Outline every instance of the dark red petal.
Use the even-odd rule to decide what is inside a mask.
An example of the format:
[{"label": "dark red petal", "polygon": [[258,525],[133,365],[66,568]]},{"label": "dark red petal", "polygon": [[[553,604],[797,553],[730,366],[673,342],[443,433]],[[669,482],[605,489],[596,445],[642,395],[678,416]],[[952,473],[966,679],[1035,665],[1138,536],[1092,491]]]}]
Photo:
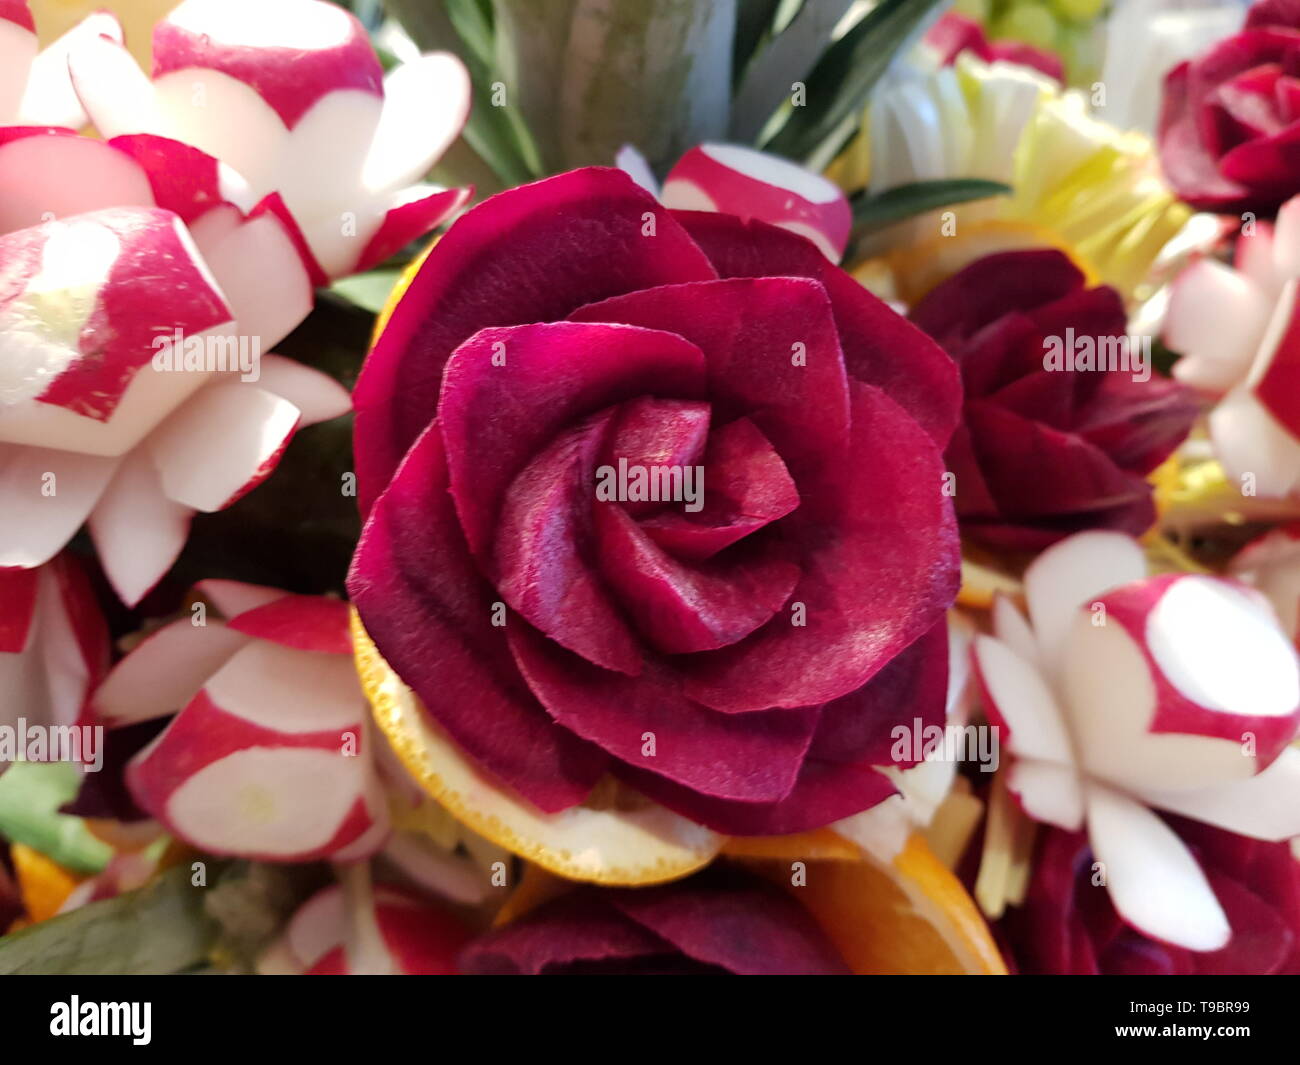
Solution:
[{"label": "dark red petal", "polygon": [[[710,407],[707,403],[657,399],[644,397],[622,404],[607,446],[600,461],[617,471],[621,459],[629,467],[640,466],[648,469],[660,466],[681,467],[698,464],[709,437]],[[662,502],[624,500],[623,507],[631,514],[639,515],[662,508]]]},{"label": "dark red petal", "polygon": [[[672,332],[692,342],[704,353],[715,425],[747,414],[773,444],[797,482],[820,480],[827,465],[838,462],[848,439],[848,384],[830,303],[823,287],[811,280],[781,277],[707,282],[663,287],[629,294],[581,308],[573,313],[574,320],[616,322]],[[812,254],[825,263],[824,257],[809,245]]]},{"label": "dark red petal", "polygon": [[616,774],[646,795],[719,832],[740,835],[785,834],[813,829],[872,807],[896,792],[890,780],[873,767],[887,764],[906,765],[893,759],[892,729],[901,723],[914,730],[918,718],[922,727],[944,720],[948,658],[946,622],[942,622],[902,653],[863,689],[824,706],[794,789],[782,801],[765,804],[730,802],[693,792],[640,768],[616,767]]},{"label": "dark red petal", "polygon": [[944,495],[943,463],[933,442],[909,415],[877,388],[853,385],[852,437],[837,470],[839,484],[824,502],[833,508],[805,518],[806,505],[782,522],[782,532],[802,542],[802,578],[791,597],[791,604],[803,604],[802,617],[793,611],[777,618],[737,645],[686,660],[682,665],[688,697],[725,711],[818,705],[858,689],[937,621],[952,602],[957,589],[959,547],[950,499]]},{"label": "dark red petal", "polygon": [[672,953],[672,946],[614,908],[608,897],[589,890],[578,890],[550,902],[472,942],[459,956],[459,970],[468,975],[540,975],[569,971],[584,964],[601,963],[612,970],[620,963],[629,964],[638,958]]},{"label": "dark red petal", "polygon": [[1084,276],[1065,254],[1055,249],[1034,249],[1003,252],[981,258],[949,278],[930,292],[911,312],[911,320],[939,343],[950,350],[1004,316],[1017,311],[1031,311],[1083,287]]},{"label": "dark red petal", "polygon": [[749,419],[742,417],[711,434],[703,463],[708,484],[701,511],[667,510],[643,520],[641,526],[651,539],[679,558],[704,559],[795,510],[800,500],[787,468],[765,437]]},{"label": "dark red petal", "polygon": [[959,419],[961,388],[950,360],[890,308],[822,255],[812,243],[794,233],[754,220],[744,222],[731,216],[704,212],[675,212],[677,218],[705,251],[721,277],[752,277],[791,276],[812,278],[821,282],[829,295],[848,374],[856,379],[879,387],[910,413],[942,448]]},{"label": "dark red petal", "polygon": [[904,758],[895,758],[895,728],[902,726],[924,738],[924,729],[945,724],[949,663],[948,630],[946,618],[893,659],[881,672],[862,688],[825,705],[808,754],[809,763],[819,761],[835,764],[887,765],[904,770],[917,762],[910,750]]},{"label": "dark red petal", "polygon": [[458,348],[448,361],[438,408],[438,423],[446,446],[452,493],[471,551],[483,558],[491,547],[504,492],[529,459],[562,428],[597,411],[643,395],[695,400],[705,396],[705,360],[698,347],[670,333],[621,325],[560,322],[483,330]]},{"label": "dark red petal", "polygon": [[[1131,508],[1135,523],[1151,518],[1150,487],[1141,476],[1120,469],[1105,452],[1083,438],[1033,422],[1013,412],[981,401],[967,405],[967,420],[981,472],[1005,519],[1014,522],[1121,507]],[[962,484],[956,484],[960,512]],[[1144,526],[1131,530],[1135,535],[1146,530]]]},{"label": "dark red petal", "polygon": [[482,328],[560,320],[578,306],[614,295],[663,284],[706,279],[717,276],[699,248],[654,198],[618,169],[586,168],[507,191],[485,201],[460,218],[435,246],[402,297],[366,361],[356,387],[356,443],[360,505],[365,513],[405,452],[435,414],[444,362],[454,349]]},{"label": "dark red petal", "polygon": [[1245,29],[1274,27],[1291,30],[1300,29],[1300,0],[1255,0],[1246,14]]},{"label": "dark red petal", "polygon": [[514,665],[502,629],[491,625],[497,593],[481,578],[465,545],[451,502],[444,447],[436,425],[431,427],[411,450],[365,526],[348,578],[348,591],[380,653],[422,700],[426,708],[470,757],[544,811],[553,812],[580,803],[604,769],[605,756],[555,724],[531,695]]},{"label": "dark red petal", "polygon": [[597,555],[602,573],[649,644],[670,655],[710,650],[734,643],[763,625],[784,606],[800,577],[799,567],[782,556],[781,543],[745,545],[723,559],[686,565],[668,555],[644,532],[620,505],[600,503],[595,510]]},{"label": "dark red petal", "polygon": [[[724,715],[693,703],[683,695],[679,680],[661,660],[649,660],[641,677],[631,678],[593,666],[522,625],[509,628],[510,645],[524,678],[557,722],[623,761],[643,766],[693,794],[749,802],[775,801],[791,790],[816,725],[818,712],[813,708]],[[644,753],[653,742],[653,756]]]},{"label": "dark red petal", "polygon": [[684,883],[613,893],[611,901],[620,911],[695,960],[741,975],[775,975],[848,974],[848,967],[809,913],[782,890],[732,870],[715,868]]},{"label": "dark red petal", "polygon": [[897,792],[887,777],[871,766],[843,765],[810,760],[805,763],[793,788],[785,798],[773,803],[736,802],[717,798],[676,784],[654,773],[629,766],[615,765],[614,774],[646,796],[715,831],[731,835],[782,835],[812,830],[870,808]]},{"label": "dark red petal", "polygon": [[1153,377],[1145,382],[1138,382],[1123,374],[1110,374],[1094,402],[1075,424],[1075,429],[1084,439],[1105,451],[1120,468],[1131,472],[1145,474],[1154,469],[1170,455],[1187,436],[1200,411],[1200,405],[1192,392],[1177,382]]},{"label": "dark red petal", "polygon": [[616,412],[610,409],[565,432],[535,458],[510,485],[496,530],[496,542],[492,560],[501,597],[523,618],[564,647],[605,668],[635,676],[642,668],[638,641],[594,567],[592,516],[596,461]]}]

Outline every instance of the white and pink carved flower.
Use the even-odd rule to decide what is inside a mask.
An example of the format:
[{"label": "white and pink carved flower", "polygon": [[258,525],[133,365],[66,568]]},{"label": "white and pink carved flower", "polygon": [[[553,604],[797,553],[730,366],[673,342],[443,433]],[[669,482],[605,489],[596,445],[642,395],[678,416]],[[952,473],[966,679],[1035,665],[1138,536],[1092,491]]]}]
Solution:
[{"label": "white and pink carved flower", "polygon": [[196,587],[204,606],[156,630],[115,666],[91,697],[93,719],[112,729],[175,714],[164,730],[128,762],[125,779],[135,802],[179,838],[204,851],[274,861],[357,860],[378,852],[389,835],[388,801],[375,759],[376,738],[369,733],[367,705],[354,670],[346,603],[230,581],[209,580]]},{"label": "white and pink carved flower", "polygon": [[108,36],[78,43],[69,59],[75,89],[93,123],[106,139],[145,133],[180,142],[213,157],[241,179],[255,203],[274,193],[281,216],[299,233],[305,262],[316,284],[368,268],[443,222],[469,199],[469,189],[445,189],[419,182],[459,133],[468,115],[471,82],[462,63],[449,53],[428,53],[385,74],[361,23],[346,10],[322,0],[186,0],[154,27],[152,75],[147,77],[121,43]]},{"label": "white and pink carved flower", "polygon": [[1282,841],[1300,834],[1300,751],[1291,745],[1300,722],[1300,669],[1295,651],[1263,596],[1237,581],[1185,573],[1149,576],[1143,551],[1134,539],[1112,532],[1083,532],[1040,554],[1024,574],[1028,621],[1008,599],[997,600],[993,636],[977,636],[972,655],[989,718],[1002,729],[1002,747],[1014,757],[1007,785],[1030,817],[1073,832],[1085,828],[1111,900],[1121,917],[1146,935],[1189,950],[1212,951],[1223,947],[1231,933],[1227,918],[1194,855],[1156,811],[1177,814],[1254,839]]},{"label": "white and pink carved flower", "polygon": [[1300,315],[1300,196],[1282,205],[1275,221],[1248,219],[1237,242],[1232,266],[1205,256],[1185,268],[1173,284],[1164,327],[1164,341],[1183,356],[1172,367],[1175,377],[1219,399],[1209,416],[1209,427],[1215,451],[1229,476],[1262,497],[1292,496],[1300,487]]}]

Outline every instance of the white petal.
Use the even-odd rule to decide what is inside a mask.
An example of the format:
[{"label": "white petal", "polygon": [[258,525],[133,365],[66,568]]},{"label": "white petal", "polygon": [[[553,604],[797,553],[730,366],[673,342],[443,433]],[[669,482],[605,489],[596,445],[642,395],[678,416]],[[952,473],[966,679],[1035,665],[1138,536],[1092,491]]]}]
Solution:
[{"label": "white petal", "polygon": [[1232,935],[1227,919],[1196,860],[1175,833],[1147,808],[1100,785],[1090,784],[1085,788],[1089,836],[1095,859],[1102,864],[1110,896],[1120,916],[1148,936],[1191,950],[1212,951],[1223,947]]},{"label": "white petal", "polygon": [[1245,379],[1265,331],[1271,309],[1270,302],[1249,277],[1207,257],[1188,266],[1173,283],[1164,325],[1164,340],[1171,348],[1185,356],[1174,365],[1174,376],[1190,386],[1216,392],[1226,391]]},{"label": "white petal", "polygon": [[294,360],[270,353],[261,359],[260,387],[292,403],[302,414],[300,426],[312,425],[347,413],[352,406],[349,392],[331,377]]},{"label": "white petal", "polygon": [[1250,838],[1278,841],[1300,835],[1300,749],[1288,748],[1263,772],[1247,779],[1176,793],[1144,792],[1142,797],[1151,805],[1207,823]]},{"label": "white petal", "polygon": [[1076,831],[1082,826],[1084,813],[1082,785],[1078,774],[1072,769],[1060,765],[1034,760],[1017,759],[1010,769],[1006,786],[1018,797],[1024,811],[1035,820],[1052,824],[1069,831]]},{"label": "white petal", "polygon": [[1229,477],[1239,485],[1249,485],[1257,495],[1268,498],[1280,498],[1292,493],[1300,482],[1300,441],[1284,428],[1247,388],[1230,392],[1212,411],[1208,420],[1215,451]]},{"label": "white petal", "polygon": [[986,636],[978,636],[974,642],[973,655],[977,670],[992,704],[989,711],[1002,721],[1009,733],[1000,737],[1019,757],[1039,759],[1071,766],[1074,757],[1061,712],[1051,691],[1038,671],[999,640]]},{"label": "white petal", "polygon": [[[254,640],[235,654],[207,681],[204,689],[213,702],[223,710],[268,729],[289,734],[302,733],[358,731],[365,715],[365,701],[349,656],[294,650],[263,640]],[[358,734],[353,741],[359,751],[362,739]],[[340,751],[344,741],[340,735]]]},{"label": "white petal", "polygon": [[996,594],[992,611],[992,623],[995,636],[1031,665],[1038,665],[1038,645],[1034,634],[1022,612],[1008,596],[1001,594]]},{"label": "white petal", "polygon": [[1076,534],[1048,548],[1031,563],[1023,577],[1029,613],[1041,652],[1041,661],[1051,676],[1059,670],[1066,637],[1078,610],[1109,589],[1143,578],[1147,572],[1146,560],[1140,545],[1133,538],[1120,533],[1095,531]]},{"label": "white petal", "polygon": [[267,474],[293,432],[300,416],[296,406],[248,383],[224,383],[205,387],[147,440],[167,495],[177,502],[208,512],[222,509]]},{"label": "white petal", "polygon": [[193,510],[167,498],[147,448],[140,448],[128,455],[90,515],[89,528],[106,575],[119,597],[128,605],[134,605],[155,586],[177,558],[188,536]]},{"label": "white petal", "polygon": [[80,136],[34,135],[14,140],[0,148],[0,187],[6,191],[0,202],[0,233],[7,233],[47,221],[111,207],[155,205],[146,173],[130,157],[99,140]]},{"label": "white petal", "polygon": [[616,154],[615,165],[631,176],[634,181],[657,199],[659,195],[659,185],[647,160],[636,148],[630,145],[623,145]]},{"label": "white petal", "polygon": [[471,94],[470,77],[461,61],[449,53],[429,53],[392,71],[385,77],[383,111],[364,167],[362,182],[370,192],[386,192],[421,179],[458,136],[468,116]]},{"label": "white petal", "polygon": [[70,52],[79,42],[102,36],[120,43],[123,39],[122,27],[115,16],[108,12],[100,11],[89,15],[43,50],[32,64],[27,87],[20,106],[19,123],[24,125],[64,127],[78,129],[86,124],[87,117],[73,87],[68,68]]},{"label": "white petal", "polygon": [[117,460],[48,449],[2,445],[0,449],[0,566],[19,566],[28,568],[48,561],[70,540],[85,520],[109,482],[117,465]]},{"label": "white petal", "polygon": [[187,617],[170,623],[151,634],[113,668],[94,693],[92,704],[97,714],[113,727],[175,714],[190,702],[207,680],[251,638],[228,628],[220,620],[208,619],[205,625],[197,626]]},{"label": "white petal", "polygon": [[105,139],[128,133],[152,133],[167,134],[167,124],[159,112],[152,83],[122,44],[97,36],[78,37],[69,50],[68,62],[75,91],[90,120]]}]

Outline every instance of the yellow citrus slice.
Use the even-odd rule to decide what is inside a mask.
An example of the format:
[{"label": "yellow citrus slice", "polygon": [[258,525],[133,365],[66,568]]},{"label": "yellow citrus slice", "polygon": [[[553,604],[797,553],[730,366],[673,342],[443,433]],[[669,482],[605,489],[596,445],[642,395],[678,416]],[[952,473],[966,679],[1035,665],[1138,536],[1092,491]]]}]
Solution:
[{"label": "yellow citrus slice", "polygon": [[407,264],[395,283],[387,299],[376,317],[373,329],[371,341],[372,346],[387,325],[396,306],[406,291],[439,239],[435,237],[426,248]]},{"label": "yellow citrus slice", "polygon": [[[814,860],[797,846],[781,858],[743,859],[744,863],[788,891],[814,916],[855,973],[866,975],[882,974],[1005,975],[1006,967],[981,914],[959,880],[931,852],[922,836],[915,833],[889,865],[859,851],[857,861]],[[795,881],[790,862],[806,860],[807,866]]]},{"label": "yellow citrus slice", "polygon": [[1008,574],[964,555],[961,562],[961,584],[956,603],[962,606],[981,609],[989,609],[998,594],[1014,597],[1021,596],[1023,589],[1021,582]]},{"label": "yellow citrus slice", "polygon": [[585,804],[549,815],[502,789],[475,767],[434,723],[417,698],[384,661],[353,610],[351,622],[357,670],[377,724],[407,770],[428,794],[476,833],[558,875],[572,879],[615,885],[642,885],[677,879],[707,864],[721,847],[723,837],[609,781],[601,783]]},{"label": "yellow citrus slice", "polygon": [[10,851],[21,898],[31,923],[38,923],[56,915],[70,894],[84,879],[27,845],[14,842]]}]

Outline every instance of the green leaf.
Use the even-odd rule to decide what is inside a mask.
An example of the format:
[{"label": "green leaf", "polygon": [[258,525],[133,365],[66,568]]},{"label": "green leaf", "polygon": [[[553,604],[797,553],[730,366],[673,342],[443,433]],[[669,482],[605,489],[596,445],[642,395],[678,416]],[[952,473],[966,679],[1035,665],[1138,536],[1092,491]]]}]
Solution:
[{"label": "green leaf", "polygon": [[736,30],[733,45],[733,80],[738,83],[748,65],[772,31],[775,15],[782,0],[743,0],[737,6]]},{"label": "green leaf", "polygon": [[804,80],[827,47],[833,31],[851,6],[852,0],[805,0],[788,24],[775,30],[771,41],[754,59],[735,95],[730,126],[730,137],[739,142],[752,142],[764,128],[767,121],[789,96],[795,82]]},{"label": "green leaf", "polygon": [[459,143],[468,146],[507,187],[533,180],[542,173],[531,137],[511,108],[492,106],[492,83],[503,80],[495,69],[495,30],[486,7],[475,0],[384,0],[388,11],[422,50],[450,50],[465,63],[471,75],[473,94],[471,113]]},{"label": "green leaf", "polygon": [[351,303],[373,314],[378,314],[385,304],[393,288],[403,271],[401,267],[377,269],[335,281],[331,286],[331,291],[347,300]]},{"label": "green leaf", "polygon": [[846,259],[851,261],[856,244],[865,236],[903,220],[929,211],[1012,192],[1011,188],[1003,183],[984,179],[960,178],[916,182],[895,187],[873,195],[862,195],[852,199],[853,225]]},{"label": "green leaf", "polygon": [[765,150],[803,161],[818,170],[827,165],[856,126],[867,97],[900,48],[908,43],[939,0],[883,0],[824,52],[806,79],[806,99],[803,107],[786,106],[786,116],[781,126],[762,144]]},{"label": "green leaf", "polygon": [[14,842],[25,844],[58,863],[76,872],[95,873],[103,869],[112,856],[111,848],[90,834],[81,818],[58,813],[58,808],[76,796],[80,782],[80,772],[72,763],[20,762],[13,763],[0,777],[0,835]]},{"label": "green leaf", "polygon": [[139,890],[85,906],[0,939],[0,975],[158,975],[174,973],[203,963],[213,940],[215,925],[203,912],[204,888],[191,886],[191,870],[188,864],[174,867]]}]

